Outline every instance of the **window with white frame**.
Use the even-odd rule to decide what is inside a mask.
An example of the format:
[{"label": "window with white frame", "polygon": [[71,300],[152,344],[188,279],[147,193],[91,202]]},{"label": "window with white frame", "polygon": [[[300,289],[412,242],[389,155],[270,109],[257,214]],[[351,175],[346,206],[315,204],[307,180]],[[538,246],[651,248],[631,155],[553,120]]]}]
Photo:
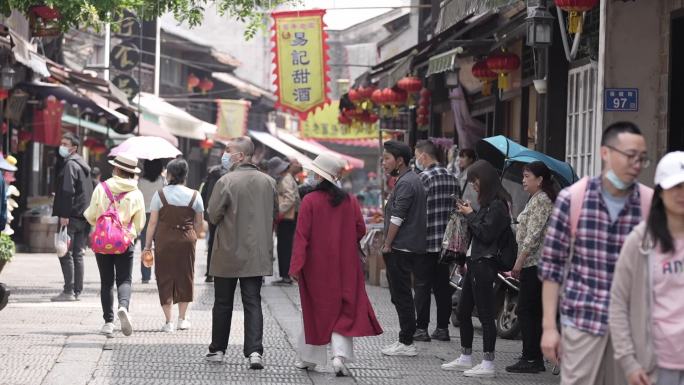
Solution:
[{"label": "window with white frame", "polygon": [[566,161],[572,166],[579,177],[592,175],[596,167],[595,162],[601,162],[596,150],[597,146],[596,110],[597,76],[597,66],[595,62],[569,70],[568,80],[567,119],[566,154]]}]

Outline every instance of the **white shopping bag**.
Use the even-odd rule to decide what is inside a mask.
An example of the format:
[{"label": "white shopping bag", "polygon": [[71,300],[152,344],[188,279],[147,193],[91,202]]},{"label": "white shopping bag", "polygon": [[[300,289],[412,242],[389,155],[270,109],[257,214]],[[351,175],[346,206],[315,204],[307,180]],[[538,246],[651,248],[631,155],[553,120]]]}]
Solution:
[{"label": "white shopping bag", "polygon": [[58,257],[62,257],[67,254],[70,248],[71,240],[67,232],[67,226],[62,226],[59,232],[55,234],[54,242],[55,248],[56,253]]}]

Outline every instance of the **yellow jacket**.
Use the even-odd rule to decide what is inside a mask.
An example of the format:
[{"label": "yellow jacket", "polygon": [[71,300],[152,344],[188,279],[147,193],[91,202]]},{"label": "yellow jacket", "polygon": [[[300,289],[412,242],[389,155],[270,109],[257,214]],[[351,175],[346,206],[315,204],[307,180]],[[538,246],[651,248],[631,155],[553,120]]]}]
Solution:
[{"label": "yellow jacket", "polygon": [[[143,195],[137,187],[137,180],[131,179],[126,179],[116,176],[114,176],[105,182],[108,186],[114,196],[124,192],[128,192],[125,196],[116,206],[118,212],[123,225],[126,227],[132,222],[131,232],[133,236],[137,237],[145,226],[146,219],[145,210],[145,204]],[[110,204],[109,198],[101,185],[98,185],[95,189],[92,196],[90,204],[84,213],[86,220],[94,227],[98,218],[106,211]]]}]

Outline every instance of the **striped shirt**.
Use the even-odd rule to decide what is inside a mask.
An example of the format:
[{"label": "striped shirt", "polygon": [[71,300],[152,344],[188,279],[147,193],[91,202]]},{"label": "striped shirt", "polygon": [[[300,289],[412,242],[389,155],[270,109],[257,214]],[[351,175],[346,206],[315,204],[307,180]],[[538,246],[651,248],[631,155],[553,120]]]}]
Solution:
[{"label": "striped shirt", "polygon": [[427,226],[427,252],[440,252],[444,233],[449,220],[449,216],[455,206],[455,201],[452,195],[459,196],[459,188],[457,178],[445,168],[436,163],[421,172],[420,177],[426,190]]},{"label": "striped shirt", "polygon": [[563,288],[560,310],[563,323],[593,335],[601,336],[607,334],[610,292],[615,266],[622,246],[630,232],[641,220],[640,196],[638,187],[629,196],[616,221],[612,221],[606,204],[602,196],[601,178],[591,178],[588,183],[578,222],[573,259],[568,263],[570,243],[570,192],[567,188],[559,194],[552,214],[550,218],[539,268],[539,276],[541,280],[559,283]]}]

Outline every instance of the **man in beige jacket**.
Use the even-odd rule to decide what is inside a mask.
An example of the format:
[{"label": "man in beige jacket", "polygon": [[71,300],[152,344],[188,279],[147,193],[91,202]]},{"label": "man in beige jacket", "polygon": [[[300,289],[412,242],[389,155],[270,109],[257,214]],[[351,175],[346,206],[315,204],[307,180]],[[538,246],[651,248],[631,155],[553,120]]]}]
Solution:
[{"label": "man in beige jacket", "polygon": [[262,277],[272,275],[273,241],[272,234],[273,224],[278,212],[278,200],[275,180],[262,172],[251,162],[255,147],[248,137],[240,137],[229,143],[223,156],[231,172],[221,177],[215,186],[208,205],[209,220],[217,226],[209,274],[214,277],[215,295],[212,324],[212,340],[205,360],[213,362],[222,362],[228,345],[235,290],[239,281],[244,311],[244,355],[249,359],[250,369],[263,369],[262,357],[263,353],[263,318],[260,292],[262,284]]}]

